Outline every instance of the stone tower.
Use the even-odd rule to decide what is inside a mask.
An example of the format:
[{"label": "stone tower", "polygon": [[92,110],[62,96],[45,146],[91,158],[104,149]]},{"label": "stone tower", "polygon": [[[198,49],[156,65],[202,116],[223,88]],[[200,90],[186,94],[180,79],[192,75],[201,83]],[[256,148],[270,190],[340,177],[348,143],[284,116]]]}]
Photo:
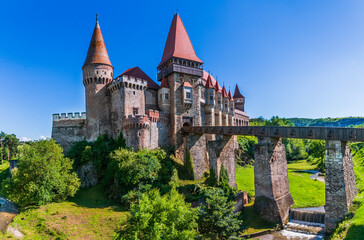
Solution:
[{"label": "stone tower", "polygon": [[96,22],[86,58],[82,68],[83,72],[83,83],[85,87],[86,97],[86,125],[87,129],[86,134],[86,139],[91,141],[96,139],[100,134],[110,133],[109,118],[109,98],[107,95],[107,89],[105,86],[113,80],[113,67],[110,61],[108,54],[98,21],[98,16],[96,16]]},{"label": "stone tower", "polygon": [[236,85],[235,90],[233,98],[234,98],[235,108],[243,112],[244,112],[245,98],[240,92],[240,91],[237,84]]},{"label": "stone tower", "polygon": [[203,74],[202,65],[203,63],[197,56],[186,30],[178,13],[174,15],[170,28],[161,61],[157,68],[159,82],[164,77],[165,77],[170,88],[170,122],[171,144],[176,147],[176,154],[184,152],[181,148],[183,141],[181,134],[181,129],[184,124],[193,125],[201,125],[201,108],[200,104],[201,94],[201,89],[203,86],[199,80]]}]

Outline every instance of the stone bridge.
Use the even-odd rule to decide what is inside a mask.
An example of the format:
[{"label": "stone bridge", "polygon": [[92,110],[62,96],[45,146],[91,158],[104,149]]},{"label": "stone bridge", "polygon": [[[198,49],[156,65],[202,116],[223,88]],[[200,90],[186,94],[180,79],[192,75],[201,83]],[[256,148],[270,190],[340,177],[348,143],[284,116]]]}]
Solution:
[{"label": "stone bridge", "polygon": [[[221,141],[216,144],[217,154],[209,150],[210,158],[218,159],[220,154],[233,154],[231,146],[224,150],[224,146],[229,146],[228,142],[236,135],[254,136],[258,137],[258,143],[255,147],[255,163],[254,167],[255,181],[255,201],[254,205],[263,219],[283,225],[288,221],[290,207],[295,203],[289,191],[289,187],[285,147],[280,138],[320,139],[326,141],[326,167],[325,190],[326,201],[325,208],[325,225],[328,232],[335,229],[337,223],[344,218],[357,192],[355,183],[352,156],[347,142],[364,141],[364,129],[358,128],[312,127],[287,127],[265,126],[183,126],[183,132],[189,136],[189,142],[197,136],[214,136]],[[189,144],[189,149],[193,149],[193,144]]]}]

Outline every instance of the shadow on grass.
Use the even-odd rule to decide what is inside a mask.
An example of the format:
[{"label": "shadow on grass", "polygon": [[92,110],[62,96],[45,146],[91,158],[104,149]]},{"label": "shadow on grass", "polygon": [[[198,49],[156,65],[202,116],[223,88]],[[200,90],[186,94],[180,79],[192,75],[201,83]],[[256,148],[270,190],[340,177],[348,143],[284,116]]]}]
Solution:
[{"label": "shadow on grass", "polygon": [[241,214],[241,219],[243,220],[242,229],[241,229],[245,235],[246,234],[252,233],[268,229],[274,229],[276,226],[276,224],[270,223],[263,220],[259,217],[259,213],[254,209],[253,203],[250,203],[244,207]]},{"label": "shadow on grass", "polygon": [[79,206],[81,207],[92,208],[112,208],[112,210],[122,212],[120,211],[125,211],[125,208],[124,208],[119,204],[109,199],[105,190],[101,184],[99,184],[95,186],[90,188],[84,189],[80,189],[73,198],[68,199],[68,201],[73,202]]},{"label": "shadow on grass", "polygon": [[364,233],[364,226],[362,225],[358,225],[354,224],[352,225],[351,225],[349,229],[345,238],[345,240],[359,239],[363,239]]}]

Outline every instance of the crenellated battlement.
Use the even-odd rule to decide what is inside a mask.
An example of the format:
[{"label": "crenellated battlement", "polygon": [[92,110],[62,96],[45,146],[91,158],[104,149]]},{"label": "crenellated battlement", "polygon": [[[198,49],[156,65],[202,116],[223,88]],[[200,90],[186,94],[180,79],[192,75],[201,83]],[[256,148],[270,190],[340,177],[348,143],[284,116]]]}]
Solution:
[{"label": "crenellated battlement", "polygon": [[143,90],[143,91],[147,89],[147,80],[142,79],[129,76],[125,75],[124,75],[117,77],[110,85],[108,88],[110,91],[114,91],[121,88],[130,88],[138,90]]},{"label": "crenellated battlement", "polygon": [[146,115],[138,115],[134,116],[130,115],[128,117],[124,117],[123,121],[124,129],[126,129],[124,130],[133,128],[136,129],[149,128],[151,122],[148,116]]},{"label": "crenellated battlement", "polygon": [[53,121],[71,120],[75,120],[86,119],[86,113],[84,112],[77,112],[73,113],[65,113],[57,114],[59,113],[53,114]]}]

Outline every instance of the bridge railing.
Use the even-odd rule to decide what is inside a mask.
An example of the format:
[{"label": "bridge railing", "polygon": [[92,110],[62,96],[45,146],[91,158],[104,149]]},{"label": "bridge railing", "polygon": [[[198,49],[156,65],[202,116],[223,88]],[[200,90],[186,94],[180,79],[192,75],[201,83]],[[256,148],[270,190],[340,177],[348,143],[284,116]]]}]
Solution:
[{"label": "bridge railing", "polygon": [[183,126],[183,133],[210,134],[233,135],[241,135],[261,137],[280,137],[289,138],[312,139],[332,140],[349,141],[364,141],[364,128],[348,128],[326,127],[291,127],[269,126]]}]

